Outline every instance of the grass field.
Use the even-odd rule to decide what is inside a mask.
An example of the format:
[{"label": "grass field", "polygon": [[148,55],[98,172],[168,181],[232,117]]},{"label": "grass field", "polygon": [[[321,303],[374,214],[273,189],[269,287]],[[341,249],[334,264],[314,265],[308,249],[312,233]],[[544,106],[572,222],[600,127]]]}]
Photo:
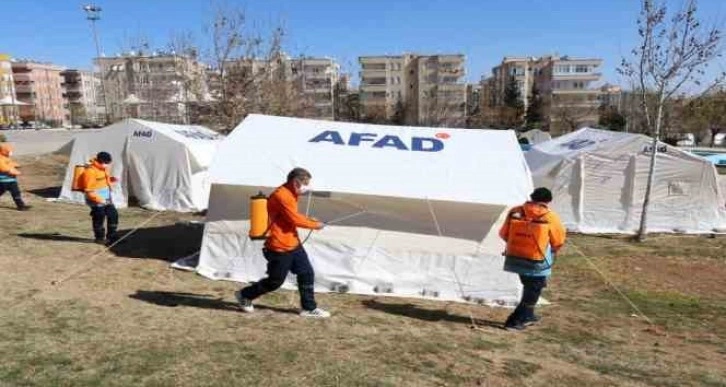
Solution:
[{"label": "grass field", "polygon": [[[555,274],[544,295],[552,304],[540,309],[544,321],[524,332],[510,333],[499,328],[509,311],[505,309],[389,298],[331,294],[318,296],[320,304],[333,312],[334,317],[323,322],[299,319],[295,292],[278,292],[260,299],[258,313],[246,316],[236,309],[232,293],[238,285],[227,282],[212,282],[194,274],[169,270],[167,262],[198,250],[201,230],[184,224],[195,216],[162,213],[111,253],[90,242],[90,221],[85,207],[43,201],[42,196],[52,195],[63,170],[62,160],[53,156],[26,160],[24,187],[35,208],[29,212],[15,212],[7,195],[0,200],[0,263],[4,269],[0,274],[0,386],[227,386],[231,385],[412,386],[470,385],[595,386],[628,385],[679,386],[726,386],[726,256],[726,237],[653,236],[643,245],[618,237],[574,236],[555,266]],[[122,229],[129,229],[155,214],[138,209],[122,210]],[[593,265],[632,301],[652,322],[638,316],[616,291],[604,281]],[[470,314],[476,319],[478,329],[470,328]],[[52,280],[68,279],[53,286]]]}]

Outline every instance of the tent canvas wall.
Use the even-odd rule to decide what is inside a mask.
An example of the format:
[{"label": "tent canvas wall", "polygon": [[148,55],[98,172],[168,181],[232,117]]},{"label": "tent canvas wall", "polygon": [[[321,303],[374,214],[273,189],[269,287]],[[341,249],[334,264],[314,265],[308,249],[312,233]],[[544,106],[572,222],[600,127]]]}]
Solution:
[{"label": "tent canvas wall", "polygon": [[[531,170],[535,185],[552,188],[554,197],[553,208],[559,213],[568,230],[586,233],[634,233],[638,229],[647,179],[652,148],[651,138],[642,135],[585,128],[533,147],[525,156]],[[651,232],[711,233],[725,228],[724,205],[719,186],[717,173],[713,165],[704,159],[660,142],[658,149],[655,183],[651,198],[647,228]]]},{"label": "tent canvas wall", "polygon": [[[368,125],[255,115],[249,115],[221,145],[210,170],[212,191],[197,272],[210,278],[250,282],[264,277],[266,263],[261,253],[262,242],[248,239],[249,198],[260,190],[267,194],[283,182],[288,171],[297,166],[311,170],[315,194],[300,198],[300,210],[332,224],[320,232],[309,233],[300,230],[305,246],[316,270],[316,291],[343,290],[360,294],[375,294],[460,300],[465,297],[488,303],[516,303],[521,287],[516,276],[502,271],[504,246],[496,234],[506,208],[521,203],[532,190],[530,175],[513,131],[469,130]],[[286,286],[295,286],[290,277]]]},{"label": "tent canvas wall", "polygon": [[184,212],[202,211],[207,207],[210,186],[208,178],[208,168],[222,137],[215,132],[200,126],[167,124],[136,119],[127,119],[116,123],[97,131],[77,135],[65,149],[71,155],[59,200],[84,203],[83,193],[71,192],[72,177],[74,166],[88,162],[100,151],[108,151],[114,159],[112,166],[112,174],[120,178],[112,193],[114,203],[120,207],[127,207],[129,196],[135,197],[142,207],[154,210],[168,210]]}]

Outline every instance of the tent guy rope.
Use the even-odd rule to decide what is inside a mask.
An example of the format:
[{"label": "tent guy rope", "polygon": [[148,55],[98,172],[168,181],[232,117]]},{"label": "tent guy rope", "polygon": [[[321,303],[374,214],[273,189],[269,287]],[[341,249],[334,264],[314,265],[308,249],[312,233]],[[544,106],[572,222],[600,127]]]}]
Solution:
[{"label": "tent guy rope", "polygon": [[145,220],[136,225],[133,229],[111,244],[105,247],[100,251],[92,255],[80,264],[76,266],[77,268],[65,276],[55,280],[51,281],[51,285],[57,286],[93,268],[93,261],[100,256],[107,252],[121,242],[138,231],[141,228],[163,213],[164,212],[156,212]]},{"label": "tent guy rope", "polygon": [[[443,233],[430,200],[427,197],[426,201],[436,229],[439,237],[443,237]],[[458,275],[455,267],[456,259],[453,260],[451,270],[453,275],[460,292],[460,295],[463,299],[464,295],[464,290]],[[471,328],[474,329],[481,329],[476,322],[471,311],[471,304],[467,302],[467,312],[471,322]]]},{"label": "tent guy rope", "polygon": [[610,280],[579,247],[570,241],[568,245],[572,246],[575,251],[592,267],[594,271],[598,273],[605,283],[614,289],[631,307],[641,317],[647,322],[651,325],[655,325],[653,321],[646,315],[642,311],[633,301]]},{"label": "tent guy rope", "polygon": [[50,281],[50,283],[43,288],[36,291],[21,299],[16,303],[10,306],[9,309],[12,309],[21,305],[38,295],[42,294],[50,289],[50,288],[59,286],[69,280],[81,274],[90,270],[94,267],[94,262],[97,258],[106,253],[112,248],[135,233],[141,228],[163,213],[164,212],[156,212],[143,221],[139,223],[131,230],[116,241],[94,254],[90,256],[77,266],[69,273],[61,278]]}]

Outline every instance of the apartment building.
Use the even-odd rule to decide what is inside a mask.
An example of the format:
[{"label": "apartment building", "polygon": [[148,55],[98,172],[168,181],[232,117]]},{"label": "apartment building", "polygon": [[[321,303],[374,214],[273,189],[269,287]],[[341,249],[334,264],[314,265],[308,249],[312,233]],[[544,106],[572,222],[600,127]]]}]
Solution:
[{"label": "apartment building", "polygon": [[313,115],[317,118],[334,120],[335,109],[334,105],[335,101],[336,86],[340,79],[340,67],[333,59],[325,58],[299,58],[297,59],[290,59],[290,66],[293,77],[298,76],[299,81],[302,86],[303,95],[313,102],[314,110]]},{"label": "apartment building", "polygon": [[4,54],[0,54],[0,126],[5,126],[16,123],[19,119],[17,106],[18,104],[12,69],[11,56]]},{"label": "apartment building", "polygon": [[408,125],[455,126],[462,125],[466,117],[466,85],[463,81],[465,74],[465,55],[427,55],[405,54],[392,56],[364,56],[358,58],[361,67],[360,78],[360,101],[364,118],[382,118],[387,120],[402,121]]},{"label": "apartment building", "polygon": [[[340,88],[339,83],[341,81],[339,64],[332,59],[328,58],[305,57],[295,58],[282,54],[278,59],[250,59],[246,58],[231,60],[226,64],[228,75],[235,73],[256,84],[256,90],[262,93],[269,93],[271,90],[262,90],[266,87],[280,81],[284,83],[275,85],[278,89],[283,86],[291,93],[291,97],[299,99],[296,103],[300,105],[305,117],[331,120],[335,119],[335,110],[336,90]],[[218,82],[218,74],[214,74],[210,77],[214,82]],[[245,79],[236,79],[232,76],[231,81],[238,82],[245,82]],[[341,80],[347,83],[347,78]],[[215,89],[219,90],[218,83]],[[249,89],[251,93],[255,92]]]},{"label": "apartment building", "polygon": [[199,102],[207,96],[206,87],[206,67],[192,57],[163,52],[143,53],[130,52],[118,56],[96,58],[95,63],[101,75],[102,88],[105,92],[105,99],[101,93],[96,94],[98,104],[107,102],[106,108],[109,120],[114,121],[129,117],[172,123],[189,124],[190,105]]},{"label": "apartment building", "polygon": [[62,88],[65,101],[67,114],[66,121],[74,125],[84,123],[103,123],[105,119],[102,109],[99,109],[97,96],[101,89],[100,80],[93,72],[74,69],[66,69],[60,73],[63,79]]},{"label": "apartment building", "polygon": [[576,58],[552,55],[541,57],[505,57],[499,65],[492,69],[492,76],[482,81],[482,87],[486,96],[481,103],[490,108],[503,106],[506,87],[513,79],[519,89],[525,112],[533,99],[533,91],[535,87],[542,101],[542,114],[544,118],[544,126],[555,134],[567,132],[586,125],[596,125],[598,118],[598,112],[602,90],[593,86],[601,80],[600,68],[603,60],[592,58]]},{"label": "apartment building", "polygon": [[19,108],[19,120],[24,121],[34,121],[46,123],[52,126],[59,126],[65,123],[66,113],[64,105],[62,86],[61,67],[51,64],[20,60],[11,63],[17,100],[23,103]]},{"label": "apartment building", "polygon": [[543,114],[548,122],[550,130],[554,134],[566,133],[584,126],[594,126],[598,124],[601,90],[592,86],[600,80],[602,75],[599,70],[603,60],[597,59],[580,59],[565,57],[546,57],[538,71],[536,83],[543,97]]},{"label": "apartment building", "polygon": [[605,84],[600,88],[600,92],[599,99],[601,106],[608,106],[616,109],[619,111],[623,108],[622,104],[623,96],[623,92],[620,86],[616,85],[609,84]]},{"label": "apartment building", "polygon": [[492,69],[492,76],[488,81],[488,86],[492,91],[492,99],[491,104],[494,106],[500,106],[504,104],[504,98],[505,90],[508,84],[513,78],[516,83],[524,105],[526,109],[531,99],[532,87],[536,70],[540,64],[538,62],[538,58],[532,57],[504,57],[501,63]]}]

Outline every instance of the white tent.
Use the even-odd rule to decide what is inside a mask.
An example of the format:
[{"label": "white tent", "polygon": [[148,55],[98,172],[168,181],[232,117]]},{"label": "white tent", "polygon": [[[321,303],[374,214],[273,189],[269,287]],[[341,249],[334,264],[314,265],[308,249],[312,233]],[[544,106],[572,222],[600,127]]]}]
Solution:
[{"label": "white tent", "polygon": [[[490,304],[510,304],[517,301],[520,289],[517,277],[503,271],[503,245],[496,234],[506,208],[524,201],[532,188],[531,177],[513,131],[469,130],[368,125],[255,115],[249,115],[222,144],[210,169],[212,186],[210,202],[197,272],[210,278],[250,282],[265,276],[265,262],[261,254],[261,242],[248,239],[248,199],[260,190],[267,194],[283,182],[288,171],[297,166],[311,170],[315,194],[300,199],[301,211],[332,224],[322,231],[311,234],[305,245],[316,271],[316,290],[460,300],[464,298]],[[309,235],[301,230],[301,239]],[[295,286],[291,279],[285,286]]]},{"label": "white tent", "polygon": [[520,134],[520,138],[526,138],[529,142],[530,145],[536,145],[548,141],[552,139],[550,133],[537,129],[532,129],[527,131]]},{"label": "white tent", "polygon": [[109,152],[114,159],[112,175],[119,177],[120,183],[116,185],[112,193],[113,202],[120,207],[127,207],[129,196],[136,198],[142,207],[154,210],[167,210],[183,212],[200,211],[206,209],[209,196],[210,184],[208,178],[208,168],[222,137],[215,132],[200,126],[166,124],[136,119],[126,119],[100,130],[77,135],[65,150],[71,154],[59,200],[84,203],[84,194],[70,191],[74,166],[85,163],[101,151]]},{"label": "white tent", "polygon": [[[634,233],[638,229],[647,180],[652,148],[652,138],[642,135],[585,128],[533,147],[525,156],[532,172],[535,185],[549,187],[554,195],[553,207],[560,215],[567,228],[572,231],[587,233]],[[649,212],[647,230],[653,232],[708,233],[721,230],[724,226],[724,205],[719,186],[717,173],[713,165],[704,159],[660,142],[656,164],[656,174]]]}]

